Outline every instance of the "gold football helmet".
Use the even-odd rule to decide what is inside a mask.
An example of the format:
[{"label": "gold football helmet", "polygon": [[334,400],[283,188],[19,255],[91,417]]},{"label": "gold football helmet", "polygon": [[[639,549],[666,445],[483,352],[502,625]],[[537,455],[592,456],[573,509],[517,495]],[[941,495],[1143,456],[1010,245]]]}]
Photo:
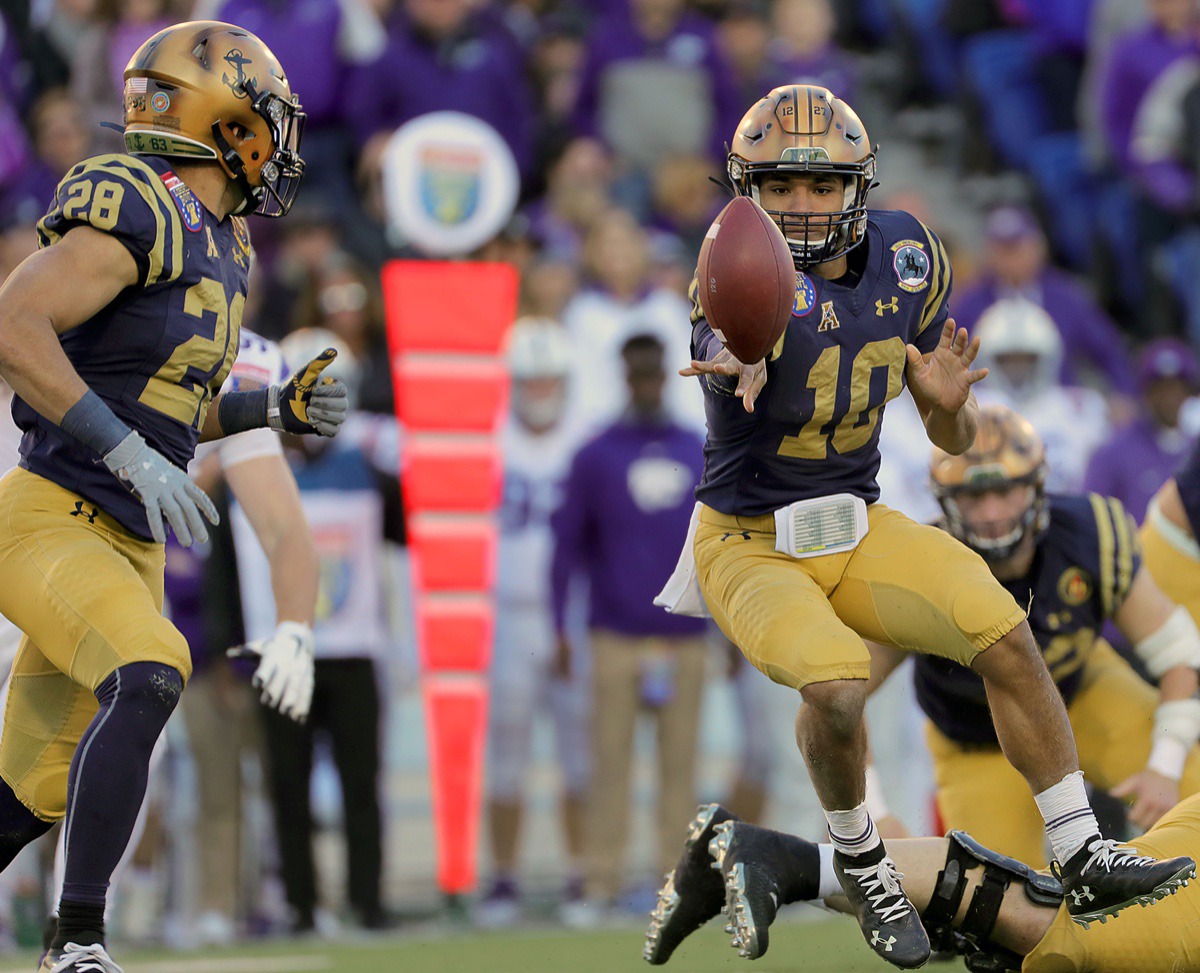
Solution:
[{"label": "gold football helmet", "polygon": [[[1028,421],[1006,406],[991,405],[981,408],[976,439],[970,449],[960,455],[952,455],[935,447],[931,457],[930,470],[932,487],[945,515],[947,531],[988,560],[1003,560],[1011,556],[1029,533],[1040,534],[1048,527],[1049,515],[1044,490],[1046,470],[1045,449],[1040,437]],[[1010,530],[997,537],[981,537],[963,515],[957,502],[964,494],[981,494],[993,491],[1003,492],[1021,485],[1028,486],[1028,502],[1016,518]]]},{"label": "gold football helmet", "polygon": [[124,71],[125,142],[128,152],[216,161],[241,189],[246,201],[236,212],[276,217],[286,214],[298,190],[305,166],[299,152],[305,117],[277,59],[257,37],[240,27],[213,21],[195,21],[174,25],[155,34],[134,53]]},{"label": "gold football helmet", "polygon": [[758,183],[765,174],[826,172],[841,175],[845,184],[843,208],[838,212],[817,214],[787,213],[766,209],[784,233],[798,270],[834,259],[849,251],[864,238],[867,220],[866,200],[869,190],[875,185],[876,159],[863,123],[851,107],[822,86],[797,84],[776,87],[746,113],[736,131],[727,159],[727,172],[736,192],[761,202]]}]

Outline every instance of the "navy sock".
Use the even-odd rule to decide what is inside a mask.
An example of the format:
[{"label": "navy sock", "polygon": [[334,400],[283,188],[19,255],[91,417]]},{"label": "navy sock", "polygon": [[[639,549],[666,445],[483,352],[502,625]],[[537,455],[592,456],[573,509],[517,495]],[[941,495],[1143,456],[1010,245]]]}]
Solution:
[{"label": "navy sock", "polygon": [[[128,844],[145,794],[150,757],[156,742],[183,689],[182,675],[169,665],[154,662],[130,663],[114,671],[95,692],[101,708],[80,741],[70,768],[66,823],[66,869],[55,949],[90,931],[103,935],[103,912],[110,879]],[[96,930],[96,914],[101,918]]]},{"label": "navy sock", "polygon": [[22,804],[8,784],[0,777],[0,871],[4,870],[24,847],[50,829],[52,824],[38,818]]},{"label": "navy sock", "polygon": [[50,948],[62,949],[68,942],[83,946],[95,944],[104,945],[105,939],[104,914],[106,907],[102,904],[72,902],[64,897],[59,903],[59,913]]}]

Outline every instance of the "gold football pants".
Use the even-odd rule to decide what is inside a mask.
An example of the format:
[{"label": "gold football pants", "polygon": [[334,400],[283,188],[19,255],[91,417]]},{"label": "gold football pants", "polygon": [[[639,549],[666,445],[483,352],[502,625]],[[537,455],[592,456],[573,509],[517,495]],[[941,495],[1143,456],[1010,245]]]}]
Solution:
[{"label": "gold football pants", "polygon": [[698,577],[709,611],[726,636],[738,646],[750,662],[776,682],[798,689],[815,682],[869,678],[870,660],[864,638],[912,651],[925,652],[970,665],[975,656],[1019,625],[1026,615],[1008,592],[995,580],[983,559],[940,529],[919,524],[879,503],[868,506],[869,529],[859,545],[851,552],[800,559],[776,551],[774,516],[732,517],[702,506],[694,546]]},{"label": "gold football pants", "polygon": [[[1022,969],[1026,973],[1178,973],[1200,970],[1200,884],[1195,882],[1146,908],[1130,908],[1105,924],[1093,923],[1087,931],[1070,918],[1064,905],[1060,908],[1049,930],[1025,958]],[[1186,855],[1195,858],[1200,850],[1200,794],[1185,798],[1133,845],[1140,852],[1160,859]]]},{"label": "gold football pants", "polygon": [[18,467],[0,480],[0,611],[25,633],[9,678],[0,748],[0,774],[26,806],[43,820],[56,821],[65,815],[68,769],[77,744],[98,709],[94,691],[117,668],[130,662],[161,662],[178,670],[186,681],[192,669],[187,641],[162,614],[164,546],[137,538],[89,502],[46,479]]},{"label": "gold football pants", "polygon": [[[1039,868],[1045,867],[1044,823],[1026,781],[1009,763],[998,746],[963,745],[947,738],[930,723],[927,727],[927,739],[934,763],[938,805],[945,827],[965,830],[986,846]],[[1077,745],[1081,769],[1091,784],[1109,790],[1145,768],[1150,753],[1157,694],[1106,642],[1098,638],[1084,665],[1081,687],[1067,709]],[[1183,798],[1200,791],[1200,745],[1191,748],[1180,787]]]}]

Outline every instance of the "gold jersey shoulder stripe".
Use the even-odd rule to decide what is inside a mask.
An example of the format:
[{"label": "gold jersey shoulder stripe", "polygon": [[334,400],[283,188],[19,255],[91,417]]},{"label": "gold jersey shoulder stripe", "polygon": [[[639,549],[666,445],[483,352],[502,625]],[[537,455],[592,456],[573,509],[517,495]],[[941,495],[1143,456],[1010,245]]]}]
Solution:
[{"label": "gold jersey shoulder stripe", "polygon": [[924,332],[932,323],[944,302],[948,292],[951,275],[950,263],[944,247],[939,238],[922,222],[921,227],[929,243],[931,264],[930,277],[931,281],[918,330],[918,335]]},{"label": "gold jersey shoulder stripe", "polygon": [[1106,619],[1111,618],[1115,610],[1114,602],[1115,584],[1115,548],[1116,544],[1113,524],[1108,505],[1103,497],[1091,492],[1088,496],[1096,522],[1099,542],[1100,587],[1103,615]]},{"label": "gold jersey shoulder stripe", "polygon": [[688,289],[688,298],[691,304],[690,319],[692,325],[697,324],[705,316],[699,300],[699,282],[698,277],[694,277]]},{"label": "gold jersey shoulder stripe", "polygon": [[1133,566],[1135,554],[1138,552],[1136,536],[1131,527],[1128,515],[1120,501],[1115,498],[1106,498],[1116,530],[1117,575],[1114,593],[1114,610],[1118,610],[1128,594],[1133,582]]},{"label": "gold jersey shoulder stripe", "polygon": [[104,157],[106,166],[114,168],[122,167],[140,174],[147,185],[159,202],[159,206],[165,215],[170,231],[169,268],[161,278],[163,282],[169,282],[178,278],[183,271],[184,254],[183,237],[184,230],[182,217],[177,206],[160,174],[142,159],[132,155],[115,154]]}]

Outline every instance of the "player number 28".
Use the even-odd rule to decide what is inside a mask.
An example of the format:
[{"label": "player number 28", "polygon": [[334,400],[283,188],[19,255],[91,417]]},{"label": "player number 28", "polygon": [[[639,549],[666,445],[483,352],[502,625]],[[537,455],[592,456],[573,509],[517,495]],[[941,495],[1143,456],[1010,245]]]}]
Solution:
[{"label": "player number 28", "polygon": [[167,361],[150,380],[139,398],[139,402],[198,429],[203,423],[208,405],[229,370],[236,354],[245,298],[240,291],[227,303],[224,286],[212,278],[203,278],[185,293],[184,312],[190,316],[203,319],[206,313],[214,314],[215,322],[212,338],[194,335],[179,345]]},{"label": "player number 28", "polygon": [[63,217],[68,220],[84,220],[101,231],[110,231],[116,226],[125,189],[120,183],[108,180],[101,181],[93,186],[93,182],[86,180],[81,180],[74,183],[69,190],[68,197],[63,207]]},{"label": "player number 28", "polygon": [[[837,454],[845,455],[866,445],[874,433],[883,404],[900,394],[906,357],[904,341],[898,337],[867,343],[852,362],[848,408],[830,436],[824,431],[838,410],[839,380],[842,350],[840,346],[831,346],[824,349],[809,373],[806,384],[814,393],[813,415],[797,435],[785,436],[778,450],[779,455],[802,459],[825,460],[830,440]],[[887,368],[887,391],[883,400],[875,404],[870,403],[872,374],[876,368]]]}]

